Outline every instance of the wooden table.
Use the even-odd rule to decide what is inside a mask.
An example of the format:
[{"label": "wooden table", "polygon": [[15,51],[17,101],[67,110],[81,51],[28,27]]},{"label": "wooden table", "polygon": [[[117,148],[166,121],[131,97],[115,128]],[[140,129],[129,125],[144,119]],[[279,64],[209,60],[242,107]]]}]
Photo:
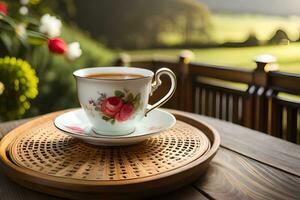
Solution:
[{"label": "wooden table", "polygon": [[[259,199],[282,199],[286,200],[291,199],[300,199],[300,146],[295,144],[284,141],[253,130],[230,123],[215,119],[194,114],[190,114],[208,123],[214,127],[219,131],[221,138],[221,147],[215,157],[210,164],[208,170],[198,181],[179,190],[161,196],[160,199]],[[24,200],[28,199],[33,200],[54,200],[62,198],[55,197],[29,190],[18,185],[13,182],[0,172],[0,200]],[[3,137],[7,132],[30,119],[3,123],[0,124],[0,136]]]}]

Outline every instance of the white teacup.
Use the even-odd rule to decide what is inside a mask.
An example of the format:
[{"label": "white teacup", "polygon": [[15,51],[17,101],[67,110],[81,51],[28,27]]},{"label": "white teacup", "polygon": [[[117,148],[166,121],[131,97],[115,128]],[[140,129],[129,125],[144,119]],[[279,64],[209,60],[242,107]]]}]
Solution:
[{"label": "white teacup", "polygon": [[[146,116],[146,114],[155,108],[160,106],[167,102],[174,93],[176,88],[176,77],[170,69],[164,68],[159,69],[155,74],[149,70],[140,68],[122,67],[97,67],[93,68],[87,68],[78,70],[73,73],[76,80],[77,86],[78,98],[80,103],[93,127],[94,131],[98,134],[115,136],[120,135],[125,135],[133,132],[136,126],[142,118]],[[153,105],[148,105],[149,96],[161,85],[160,75],[167,74],[171,80],[171,86],[169,92],[157,102]],[[152,82],[153,76],[155,81]],[[126,79],[125,75],[128,75]]]}]

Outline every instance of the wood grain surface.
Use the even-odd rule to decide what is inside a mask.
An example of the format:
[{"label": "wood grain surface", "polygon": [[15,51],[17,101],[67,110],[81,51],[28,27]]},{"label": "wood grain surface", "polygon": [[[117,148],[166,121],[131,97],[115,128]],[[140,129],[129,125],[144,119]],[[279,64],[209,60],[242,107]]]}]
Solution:
[{"label": "wood grain surface", "polygon": [[[191,185],[159,197],[155,197],[155,199],[186,199],[190,200],[195,199],[282,199],[300,199],[300,146],[267,135],[262,133],[223,121],[193,114],[181,112],[177,111],[181,114],[184,114],[195,117],[208,123],[219,131],[221,138],[221,147],[216,156],[211,162],[207,172],[195,183]],[[55,197],[31,191],[20,186],[14,183],[0,172],[0,199],[7,200],[13,199],[20,200],[36,200],[40,199],[45,200],[52,200],[61,199]],[[0,134],[5,135],[8,130],[19,124],[24,123],[24,121],[16,121],[14,122],[4,123],[0,124]]]},{"label": "wood grain surface", "polygon": [[267,199],[271,200],[276,199],[283,199],[288,200],[299,199],[300,195],[300,178],[276,169],[268,166],[256,161],[240,155],[225,148],[221,148],[215,158],[211,162],[207,172],[202,178],[195,183],[196,187],[206,193],[210,197],[214,199]]},{"label": "wood grain surface", "polygon": [[18,126],[23,124],[31,120],[29,119],[24,119],[22,120],[13,121],[9,122],[5,122],[0,124],[0,140],[3,137],[10,131]]},{"label": "wood grain surface", "polygon": [[221,138],[221,146],[244,155],[251,158],[279,169],[298,176],[300,178],[300,145],[295,144],[275,137],[272,137],[266,134],[250,129],[237,125],[223,121],[202,116],[192,115],[198,117],[198,119],[205,121],[219,131]]},{"label": "wood grain surface", "polygon": [[208,198],[201,193],[200,193],[198,189],[197,189],[192,185],[188,186],[186,186],[180,189],[173,192],[168,193],[164,195],[157,197],[155,197],[151,198],[156,200],[158,199],[163,200],[200,200],[208,200]]}]

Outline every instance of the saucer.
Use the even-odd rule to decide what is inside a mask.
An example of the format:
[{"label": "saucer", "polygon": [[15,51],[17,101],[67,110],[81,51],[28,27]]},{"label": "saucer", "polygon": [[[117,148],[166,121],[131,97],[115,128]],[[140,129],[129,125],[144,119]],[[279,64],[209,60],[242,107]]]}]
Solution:
[{"label": "saucer", "polygon": [[92,126],[88,120],[85,113],[82,109],[77,109],[62,114],[55,118],[54,123],[55,126],[62,131],[67,135],[77,138],[86,142],[94,145],[111,146],[119,146],[135,144],[143,141],[148,138],[168,129],[175,125],[176,119],[172,114],[167,112],[160,109],[156,109],[150,112],[147,116],[142,119],[136,127],[135,131],[131,134],[120,136],[110,136],[102,135],[98,134],[93,131]]}]

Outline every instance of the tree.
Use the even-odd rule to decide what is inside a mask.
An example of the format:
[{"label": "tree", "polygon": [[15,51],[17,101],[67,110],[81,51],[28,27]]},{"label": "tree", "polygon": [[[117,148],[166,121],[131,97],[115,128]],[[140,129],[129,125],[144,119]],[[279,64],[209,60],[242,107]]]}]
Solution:
[{"label": "tree", "polygon": [[257,46],[259,45],[259,41],[256,36],[257,35],[253,32],[250,32],[250,33],[247,39],[243,42],[241,46]]},{"label": "tree", "polygon": [[101,40],[111,47],[130,47],[141,48],[161,44],[161,33],[176,33],[180,35],[184,38],[186,43],[190,43],[194,37],[207,38],[210,21],[208,9],[195,0],[108,0],[103,0],[99,1],[95,0],[88,0],[89,3],[78,0],[76,0],[77,13],[75,19],[81,28],[88,29],[93,36]]},{"label": "tree", "polygon": [[280,29],[278,29],[271,38],[268,42],[270,44],[276,44],[285,43],[286,41],[290,41],[288,36],[286,32],[284,30]]}]

